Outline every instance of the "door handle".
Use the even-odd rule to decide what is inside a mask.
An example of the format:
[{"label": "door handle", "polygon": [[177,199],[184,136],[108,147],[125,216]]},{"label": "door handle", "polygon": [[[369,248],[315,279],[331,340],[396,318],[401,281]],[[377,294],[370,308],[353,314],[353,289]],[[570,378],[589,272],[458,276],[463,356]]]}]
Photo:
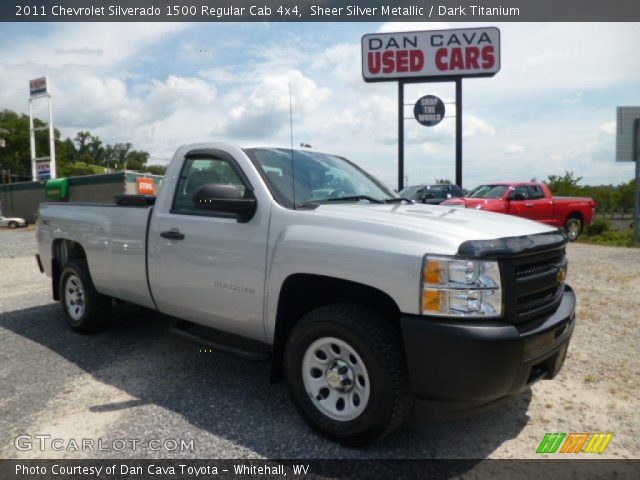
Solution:
[{"label": "door handle", "polygon": [[176,228],[172,228],[172,229],[160,233],[161,237],[172,240],[181,240],[185,238],[184,234],[183,234]]},{"label": "door handle", "polygon": [[533,204],[531,203],[526,203],[526,205],[525,203],[526,207],[533,207]]}]

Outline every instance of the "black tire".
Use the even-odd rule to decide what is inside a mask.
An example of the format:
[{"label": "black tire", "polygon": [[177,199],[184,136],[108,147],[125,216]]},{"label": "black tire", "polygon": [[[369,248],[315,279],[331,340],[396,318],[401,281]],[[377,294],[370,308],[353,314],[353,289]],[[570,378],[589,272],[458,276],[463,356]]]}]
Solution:
[{"label": "black tire", "polygon": [[11,229],[16,229],[18,227],[18,223],[14,221],[10,221],[8,224],[8,228]]},{"label": "black tire", "polygon": [[[285,353],[285,371],[294,401],[308,423],[322,435],[341,444],[351,446],[364,446],[399,427],[413,408],[413,395],[411,391],[405,362],[403,345],[399,328],[392,320],[359,305],[346,303],[327,306],[314,310],[303,317],[294,328],[287,341]],[[315,404],[323,400],[311,397],[312,392],[307,392],[303,377],[303,360],[308,348],[314,343],[328,337],[333,337],[344,342],[356,352],[366,368],[370,383],[369,399],[362,412],[355,418],[348,420],[337,420],[323,413]]]},{"label": "black tire", "polygon": [[[88,266],[85,260],[71,260],[65,265],[60,278],[60,303],[66,322],[70,329],[76,332],[86,334],[96,332],[106,325],[110,316],[112,302],[111,298],[98,293],[95,288],[90,276]],[[81,297],[77,296],[77,286],[78,282],[82,291]],[[68,299],[74,302],[74,305],[69,305]],[[81,298],[82,304],[76,303]],[[69,299],[72,294],[73,298]]]},{"label": "black tire", "polygon": [[575,216],[570,216],[567,220],[565,224],[565,231],[570,242],[576,241],[579,237],[583,229],[583,223],[581,217],[573,215]]}]

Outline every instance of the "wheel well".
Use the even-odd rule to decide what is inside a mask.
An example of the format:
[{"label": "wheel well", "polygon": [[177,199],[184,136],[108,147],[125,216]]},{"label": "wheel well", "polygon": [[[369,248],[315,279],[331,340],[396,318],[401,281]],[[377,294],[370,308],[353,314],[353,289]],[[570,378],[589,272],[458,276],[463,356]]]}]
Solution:
[{"label": "wheel well", "polygon": [[579,212],[572,212],[568,214],[566,218],[565,223],[565,225],[567,221],[572,218],[576,218],[580,220],[582,228],[584,225],[584,220],[583,215]]},{"label": "wheel well", "polygon": [[281,380],[283,376],[282,365],[285,343],[290,332],[299,319],[309,312],[320,307],[331,304],[346,302],[364,305],[382,313],[389,318],[399,319],[399,309],[395,301],[386,293],[376,288],[355,282],[326,276],[307,274],[295,274],[288,277],[283,284],[279,296],[273,347],[273,353],[271,369],[271,381]]},{"label": "wheel well", "polygon": [[56,239],[52,244],[52,289],[53,299],[57,301],[60,300],[59,290],[60,276],[64,267],[69,260],[76,259],[86,259],[86,254],[84,248],[78,243],[74,241],[65,239]]}]

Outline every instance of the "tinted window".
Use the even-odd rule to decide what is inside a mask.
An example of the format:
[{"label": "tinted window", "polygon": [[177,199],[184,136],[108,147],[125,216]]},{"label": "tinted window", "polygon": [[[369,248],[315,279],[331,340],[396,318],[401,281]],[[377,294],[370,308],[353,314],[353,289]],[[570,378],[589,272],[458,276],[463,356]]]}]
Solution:
[{"label": "tinted window", "polygon": [[530,187],[531,193],[531,198],[534,199],[538,199],[543,198],[545,197],[544,193],[542,189],[539,185],[535,185]]},{"label": "tinted window", "polygon": [[421,199],[425,192],[425,187],[419,186],[411,186],[413,187],[408,187],[399,192],[399,196],[413,200]]},{"label": "tinted window", "polygon": [[246,187],[230,164],[225,160],[217,158],[189,158],[185,160],[178,183],[172,211],[173,213],[202,214],[202,210],[197,209],[192,199],[197,188],[205,184],[212,183],[217,184],[232,185],[238,188],[243,196],[246,191]]},{"label": "tinted window", "polygon": [[531,198],[531,192],[529,187],[527,186],[516,186],[510,195],[511,198],[515,198],[515,194],[522,194],[526,200]]},{"label": "tinted window", "polygon": [[507,185],[481,185],[468,194],[468,197],[473,198],[491,198],[495,199],[502,198],[508,189]]}]

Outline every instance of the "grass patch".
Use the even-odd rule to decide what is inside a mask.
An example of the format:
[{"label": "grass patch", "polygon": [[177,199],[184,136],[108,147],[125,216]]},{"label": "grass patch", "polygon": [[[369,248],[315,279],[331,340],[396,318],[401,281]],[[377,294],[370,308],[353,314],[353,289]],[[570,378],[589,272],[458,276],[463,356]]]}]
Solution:
[{"label": "grass patch", "polygon": [[82,162],[75,162],[77,163],[62,164],[59,168],[59,176],[65,177],[76,176],[88,175],[95,174],[101,174],[105,173],[105,167],[99,165],[95,165],[91,164],[88,165]]},{"label": "grass patch", "polygon": [[621,231],[614,228],[608,220],[602,219],[595,219],[591,224],[585,228],[583,234],[579,237],[578,242],[583,243],[599,245],[630,247],[632,246],[632,230],[631,225],[626,229]]}]

